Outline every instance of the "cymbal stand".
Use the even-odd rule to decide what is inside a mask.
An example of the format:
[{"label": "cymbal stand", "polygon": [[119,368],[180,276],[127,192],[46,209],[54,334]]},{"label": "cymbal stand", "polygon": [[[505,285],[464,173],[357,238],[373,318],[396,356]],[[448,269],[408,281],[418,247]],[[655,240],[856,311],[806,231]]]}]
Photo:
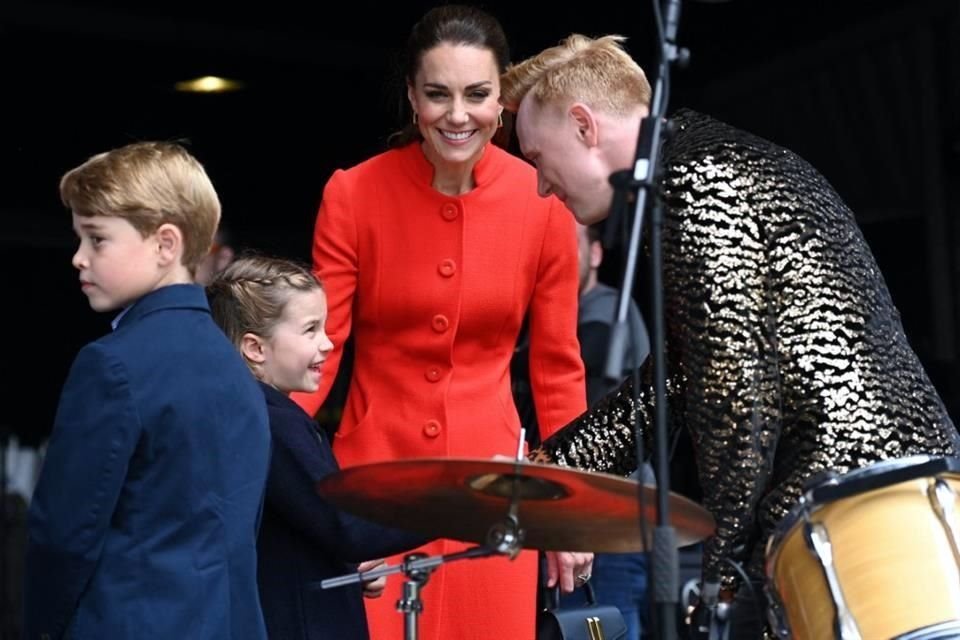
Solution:
[{"label": "cymbal stand", "polygon": [[420,553],[407,554],[401,565],[387,565],[370,571],[353,573],[321,581],[320,586],[324,589],[334,588],[358,582],[366,582],[384,576],[402,572],[406,577],[401,598],[397,602],[397,610],[404,614],[404,640],[419,640],[418,621],[423,608],[420,592],[429,579],[431,573],[440,565],[459,560],[504,555],[513,560],[522,549],[524,530],[520,527],[518,512],[520,492],[520,479],[523,474],[525,431],[521,427],[510,502],[507,514],[502,521],[489,528],[485,545],[468,548],[461,552],[436,556],[430,556]]},{"label": "cymbal stand", "polygon": [[414,553],[406,555],[402,564],[385,566],[366,572],[358,572],[324,580],[320,584],[321,588],[326,589],[374,580],[380,577],[401,572],[406,576],[401,597],[397,603],[397,610],[404,614],[404,640],[418,640],[418,619],[423,610],[420,592],[434,570],[440,565],[459,560],[485,557],[497,555],[507,555],[512,559],[520,552],[523,535],[515,516],[512,512],[502,522],[492,526],[488,534],[488,541],[485,545],[472,547],[460,552],[450,554],[430,556],[419,553]]}]

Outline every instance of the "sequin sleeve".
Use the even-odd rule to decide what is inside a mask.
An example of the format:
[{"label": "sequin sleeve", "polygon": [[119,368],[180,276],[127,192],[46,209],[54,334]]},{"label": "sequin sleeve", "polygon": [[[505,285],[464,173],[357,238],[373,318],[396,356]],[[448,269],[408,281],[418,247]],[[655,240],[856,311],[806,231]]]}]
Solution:
[{"label": "sequin sleeve", "polygon": [[535,462],[554,464],[585,470],[628,476],[637,468],[633,413],[634,404],[632,376],[617,389],[609,394],[588,411],[544,441],[540,447],[530,452],[530,459]]}]

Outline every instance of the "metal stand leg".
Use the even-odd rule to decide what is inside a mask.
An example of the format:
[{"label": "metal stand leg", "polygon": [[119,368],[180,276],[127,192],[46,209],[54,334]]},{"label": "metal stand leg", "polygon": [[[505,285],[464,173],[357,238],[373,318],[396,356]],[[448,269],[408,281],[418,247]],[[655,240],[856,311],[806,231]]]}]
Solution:
[{"label": "metal stand leg", "polygon": [[413,562],[426,558],[426,554],[410,554],[404,557],[403,571],[407,578],[403,586],[403,595],[397,602],[397,609],[404,614],[404,640],[418,640],[418,616],[423,610],[423,605],[420,596],[421,589],[427,582],[434,567],[426,568],[416,568],[411,566]]}]

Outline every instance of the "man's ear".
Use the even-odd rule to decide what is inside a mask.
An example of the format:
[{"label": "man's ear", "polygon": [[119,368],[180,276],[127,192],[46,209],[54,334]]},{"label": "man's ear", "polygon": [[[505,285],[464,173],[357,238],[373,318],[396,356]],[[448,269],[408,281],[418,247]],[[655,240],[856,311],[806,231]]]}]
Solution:
[{"label": "man's ear", "polygon": [[249,332],[243,335],[241,339],[240,349],[241,353],[249,363],[263,364],[266,358],[264,349],[265,343],[264,339],[257,335]]},{"label": "man's ear", "polygon": [[158,228],[154,234],[158,244],[158,252],[161,265],[166,266],[179,263],[181,259],[183,251],[183,238],[181,230],[176,225],[169,223],[164,223]]},{"label": "man's ear", "polygon": [[589,252],[589,266],[593,269],[598,269],[602,262],[604,250],[602,244],[599,240],[595,240],[590,243]]},{"label": "man's ear", "polygon": [[598,122],[596,116],[590,107],[582,103],[577,102],[570,106],[568,110],[568,115],[573,121],[578,133],[578,139],[582,140],[588,147],[594,147],[598,145],[599,139]]}]

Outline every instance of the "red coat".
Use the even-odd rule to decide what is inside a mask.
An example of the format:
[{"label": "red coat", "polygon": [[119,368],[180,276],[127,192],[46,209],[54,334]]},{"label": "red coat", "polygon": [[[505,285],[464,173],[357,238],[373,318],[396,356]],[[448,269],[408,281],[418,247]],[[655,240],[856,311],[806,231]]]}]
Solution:
[{"label": "red coat", "polygon": [[[336,347],[324,366],[324,377],[317,395],[295,399],[310,412],[318,409],[334,378],[346,339],[352,330],[356,346],[353,378],[333,449],[342,467],[387,460],[432,457],[488,458],[496,454],[515,456],[520,424],[511,393],[509,365],[526,310],[530,312],[530,374],[538,417],[545,438],[585,410],[584,374],[576,336],[578,278],[575,227],[571,214],[557,199],[538,197],[534,168],[490,144],[474,169],[475,189],[455,198],[432,189],[433,169],[416,143],[375,157],[347,171],[336,171],[326,186],[316,225],[313,253],[315,267],[327,291],[329,310],[327,332]],[[453,563],[435,572],[423,592],[425,610],[420,627],[424,640],[470,638],[533,638],[535,555],[527,552],[515,561],[480,559]],[[402,638],[403,617],[393,609],[403,580],[392,577],[385,597],[367,603],[373,639]],[[452,552],[461,546],[439,542],[424,548],[428,554]]]}]

